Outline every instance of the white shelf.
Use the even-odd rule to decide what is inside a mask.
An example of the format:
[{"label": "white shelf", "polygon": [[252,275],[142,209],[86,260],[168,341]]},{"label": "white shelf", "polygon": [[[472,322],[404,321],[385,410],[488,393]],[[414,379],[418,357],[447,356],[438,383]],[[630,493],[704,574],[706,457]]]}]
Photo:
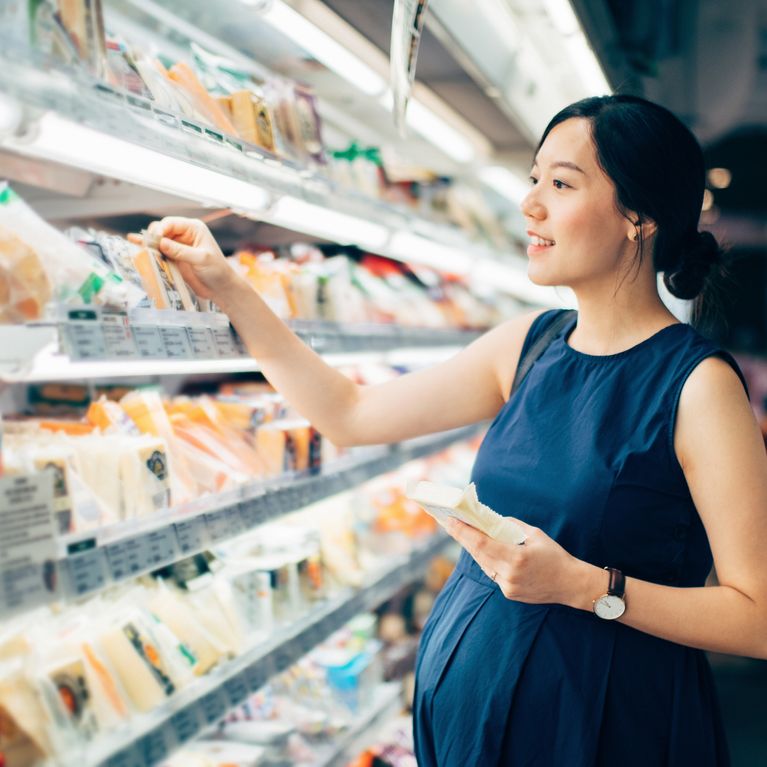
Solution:
[{"label": "white shelf", "polygon": [[319,760],[314,767],[344,767],[356,754],[368,745],[381,725],[402,710],[402,683],[398,681],[381,684],[374,692],[373,699],[358,716],[350,728],[337,738],[335,742]]},{"label": "white shelf", "polygon": [[[170,375],[259,371],[258,361],[250,356],[224,316],[182,311],[164,312],[145,310],[127,316],[103,312],[95,307],[71,308],[60,322],[52,325],[0,326],[0,380],[12,383],[66,380],[83,380]],[[479,331],[413,328],[381,324],[347,325],[325,322],[292,321],[287,323],[299,337],[334,365],[352,364],[359,355],[371,355],[378,360],[385,360],[385,355],[407,349],[433,349],[440,360],[478,338]]]},{"label": "white shelf", "polygon": [[165,566],[320,500],[342,492],[418,458],[437,453],[456,443],[479,434],[480,427],[472,426],[395,445],[364,449],[362,458],[348,460],[320,475],[282,478],[267,485],[259,484],[247,485],[227,493],[210,496],[185,506],[145,518],[107,526],[94,532],[72,534],[61,538],[59,544],[59,599],[76,599]]},{"label": "white shelf", "polygon": [[[15,155],[63,165],[168,194],[172,201],[187,200],[199,205],[230,208],[243,215],[313,236],[360,247],[376,254],[462,274],[509,292],[529,303],[554,306],[562,303],[553,290],[533,285],[526,276],[526,259],[495,250],[466,236],[458,228],[419,217],[411,212],[342,188],[317,171],[275,158],[259,148],[214,130],[155,108],[151,102],[87,80],[82,72],[42,71],[27,60],[32,53],[21,50],[16,58],[0,55],[0,91],[15,100],[23,116],[15,133],[0,134],[0,155],[4,149],[10,164]],[[82,199],[74,201],[87,213],[88,195],[101,186],[83,183]]]},{"label": "white shelf", "polygon": [[359,613],[372,609],[393,596],[404,586],[423,576],[431,560],[451,543],[451,539],[441,533],[408,556],[400,557],[384,570],[370,577],[361,589],[347,589],[315,608],[301,619],[277,632],[265,642],[217,668],[174,696],[160,709],[143,716],[136,717],[122,730],[107,733],[84,749],[84,753],[77,757],[73,754],[66,755],[67,764],[77,763],[83,767],[149,767],[161,761],[174,749],[191,740],[224,716],[227,710],[243,702],[251,694],[263,686],[271,677],[287,668]]}]

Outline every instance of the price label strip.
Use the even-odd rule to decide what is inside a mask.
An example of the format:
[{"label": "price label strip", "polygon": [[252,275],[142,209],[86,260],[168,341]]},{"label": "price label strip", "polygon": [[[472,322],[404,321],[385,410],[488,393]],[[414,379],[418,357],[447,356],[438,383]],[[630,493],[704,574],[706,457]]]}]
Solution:
[{"label": "price label strip", "polygon": [[92,549],[78,553],[69,556],[66,562],[70,593],[79,597],[101,589],[107,584],[109,577],[109,568],[103,548],[92,548]]},{"label": "price label strip", "polygon": [[4,477],[0,478],[0,615],[8,615],[53,601],[57,593],[57,575],[55,533],[56,528],[53,498],[53,473],[47,470],[34,474]]},{"label": "price label strip", "polygon": [[101,323],[99,321],[99,313],[95,310],[84,310],[73,310],[68,312],[68,319],[62,326],[62,338],[66,351],[73,360],[98,360],[106,358],[106,345]]},{"label": "price label strip", "polygon": [[238,354],[230,327],[213,328],[213,333],[219,357],[233,357],[238,356]]},{"label": "price label strip", "polygon": [[175,530],[171,527],[166,527],[149,533],[143,536],[146,552],[146,564],[150,567],[157,567],[162,566],[176,560],[179,552]]},{"label": "price label strip", "polygon": [[209,513],[205,515],[206,525],[210,539],[214,542],[225,540],[233,537],[244,531],[238,505],[229,508]]},{"label": "price label strip", "polygon": [[145,767],[140,753],[132,745],[114,755],[107,760],[105,767]]},{"label": "price label strip", "polygon": [[106,348],[106,352],[109,357],[119,359],[134,358],[138,355],[136,345],[126,314],[103,313],[101,318],[102,322],[102,331]]},{"label": "price label strip", "polygon": [[107,556],[112,577],[116,581],[127,579],[144,571],[151,566],[148,562],[144,536],[140,536],[113,543],[106,547]]},{"label": "price label strip", "polygon": [[171,750],[170,737],[170,731],[162,727],[142,738],[139,744],[142,754],[144,765],[153,765],[161,761],[167,757]]},{"label": "price label strip", "polygon": [[134,340],[139,354],[142,358],[148,358],[157,359],[166,357],[165,345],[162,337],[160,333],[159,327],[147,325],[133,325],[132,327]]},{"label": "price label strip", "polygon": [[223,717],[229,708],[229,701],[223,689],[218,688],[203,696],[198,702],[198,707],[201,712],[204,721],[207,726],[213,724]]},{"label": "price label strip", "polygon": [[191,359],[193,356],[193,351],[190,342],[186,327],[175,326],[177,327],[160,327],[160,331],[165,347],[166,357],[173,359]]},{"label": "price label strip", "polygon": [[203,517],[196,517],[185,521],[174,524],[179,551],[183,554],[187,554],[199,551],[204,547],[206,531],[206,524]]},{"label": "price label strip", "polygon": [[250,690],[249,680],[247,671],[243,671],[238,674],[224,683],[224,689],[229,700],[230,706],[235,706],[245,701],[249,694]]},{"label": "price label strip", "polygon": [[172,716],[170,722],[177,744],[183,744],[198,735],[201,728],[201,713],[196,705],[190,705]]},{"label": "price label strip", "polygon": [[216,341],[210,328],[204,327],[188,327],[188,332],[189,340],[192,347],[194,357],[198,359],[216,359],[218,356]]}]

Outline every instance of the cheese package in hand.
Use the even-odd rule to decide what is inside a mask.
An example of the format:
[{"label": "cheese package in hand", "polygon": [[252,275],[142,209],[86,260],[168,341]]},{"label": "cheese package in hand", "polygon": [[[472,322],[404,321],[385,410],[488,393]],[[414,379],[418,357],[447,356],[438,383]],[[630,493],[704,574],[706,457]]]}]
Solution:
[{"label": "cheese package in hand", "polygon": [[523,544],[526,538],[524,531],[516,522],[499,514],[479,501],[474,483],[469,484],[465,489],[423,481],[407,486],[407,496],[417,502],[441,524],[445,524],[449,518],[455,518],[479,530],[490,537],[503,543]]}]

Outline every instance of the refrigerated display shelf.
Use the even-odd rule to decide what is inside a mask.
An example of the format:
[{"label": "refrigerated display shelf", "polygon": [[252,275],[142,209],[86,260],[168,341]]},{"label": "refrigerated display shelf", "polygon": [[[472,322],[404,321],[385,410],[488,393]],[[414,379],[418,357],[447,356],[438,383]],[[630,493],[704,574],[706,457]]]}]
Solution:
[{"label": "refrigerated display shelf", "polygon": [[140,520],[133,520],[104,527],[94,533],[71,534],[61,538],[59,545],[59,598],[76,599],[167,565],[234,537],[303,507],[351,488],[413,460],[437,453],[455,443],[476,436],[483,429],[483,425],[466,427],[437,435],[388,446],[364,449],[364,457],[340,463],[325,474],[284,478],[265,484],[248,485],[226,493],[208,497],[182,507]]},{"label": "refrigerated display shelf", "polygon": [[[107,312],[91,306],[62,309],[63,318],[54,325],[0,326],[0,381],[25,382],[175,374],[259,371],[258,361],[250,356],[224,315],[192,312],[164,312],[153,310],[136,310],[129,315]],[[305,343],[322,355],[382,354],[403,349],[458,349],[476,339],[481,332],[471,330],[418,328],[376,323],[350,324],[296,320],[287,323]]]},{"label": "refrigerated display shelf", "polygon": [[314,767],[344,767],[355,755],[369,744],[382,724],[402,710],[402,682],[389,682],[381,685],[374,691],[372,702],[361,712],[350,728],[337,738],[333,746],[328,749],[328,753],[319,759]]},{"label": "refrigerated display shelf", "polygon": [[[17,101],[24,116],[17,135],[0,135],[0,149],[135,184],[202,205],[226,207],[247,216],[308,234],[359,247],[392,258],[436,265],[435,260],[451,271],[468,272],[480,261],[511,269],[510,255],[475,240],[456,227],[417,216],[413,212],[342,187],[316,169],[299,166],[220,131],[157,108],[151,101],[97,82],[82,71],[52,68],[26,48],[15,48],[0,56],[0,91]],[[402,232],[424,246],[421,253],[403,245]],[[281,202],[287,202],[292,210],[310,208],[312,215],[292,215]],[[524,274],[523,259],[517,258],[516,278]],[[76,201],[88,215],[86,198]],[[329,230],[336,222],[338,231]]]},{"label": "refrigerated display shelf", "polygon": [[265,642],[221,666],[168,700],[161,709],[133,719],[124,729],[106,734],[87,746],[79,759],[69,753],[67,764],[75,762],[83,767],[150,767],[162,761],[172,750],[191,740],[223,717],[228,710],[244,701],[276,674],[286,669],[319,643],[343,626],[357,614],[374,608],[389,599],[401,589],[424,575],[432,558],[442,552],[453,540],[440,533],[409,555],[398,557],[394,565],[368,578],[364,586],[357,590],[349,588],[319,605],[302,618],[277,632]]}]

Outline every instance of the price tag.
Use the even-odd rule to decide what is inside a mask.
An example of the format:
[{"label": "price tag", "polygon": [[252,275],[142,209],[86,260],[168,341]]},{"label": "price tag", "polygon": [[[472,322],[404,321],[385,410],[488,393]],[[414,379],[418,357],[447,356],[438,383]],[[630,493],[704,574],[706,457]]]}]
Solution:
[{"label": "price tag", "polygon": [[266,501],[266,497],[262,495],[257,497],[240,503],[240,516],[245,530],[251,530],[269,519],[268,505]]},{"label": "price tag", "polygon": [[228,508],[206,514],[205,516],[208,533],[212,541],[216,542],[231,538],[243,532],[243,525],[239,510],[239,506],[234,506]]},{"label": "price tag", "polygon": [[53,498],[53,474],[49,470],[35,474],[0,478],[0,614],[7,614],[53,601],[56,593],[56,567],[55,524]]},{"label": "price tag", "polygon": [[96,591],[104,587],[108,580],[108,568],[104,550],[100,548],[95,548],[70,556],[67,560],[67,566],[70,590],[73,595],[80,596]]},{"label": "price tag", "polygon": [[158,327],[146,325],[133,325],[132,327],[134,340],[140,356],[144,358],[163,358],[166,356],[165,345]]},{"label": "price tag", "polygon": [[193,356],[192,349],[187,332],[186,327],[172,326],[170,327],[160,327],[160,331],[165,347],[166,357],[174,359],[189,359]]},{"label": "price tag", "polygon": [[168,742],[169,731],[164,728],[160,728],[141,739],[139,746],[141,750],[144,765],[152,765],[166,758],[170,751],[170,745]]},{"label": "price tag", "polygon": [[174,524],[179,549],[182,554],[199,551],[204,547],[205,525],[205,520],[201,517],[196,517],[183,522],[179,522]]},{"label": "price tag", "polygon": [[102,318],[102,330],[105,342],[107,356],[114,358],[134,358],[136,354],[136,346],[126,314],[103,313]]},{"label": "price tag", "polygon": [[216,343],[210,328],[204,327],[190,327],[187,329],[194,356],[199,359],[214,359],[218,357]]},{"label": "price tag", "polygon": [[225,714],[229,707],[229,702],[225,692],[219,688],[198,699],[198,708],[201,713],[205,724],[210,725],[215,723]]},{"label": "price tag", "polygon": [[170,722],[178,744],[182,744],[192,739],[198,734],[201,727],[200,718],[200,713],[197,706],[192,705],[178,712],[172,716]]},{"label": "price tag", "polygon": [[257,663],[247,669],[248,685],[251,693],[255,692],[265,685],[267,683],[269,676],[267,670],[262,663]]},{"label": "price tag", "polygon": [[117,581],[129,578],[147,569],[147,555],[144,535],[117,542],[106,547],[107,556],[113,580]]},{"label": "price tag", "polygon": [[63,335],[64,345],[70,357],[75,360],[102,359],[106,358],[106,345],[101,325],[98,321],[98,312],[94,310],[73,310],[68,313],[68,320],[63,326]]},{"label": "price tag", "polygon": [[213,333],[219,357],[233,357],[238,355],[237,351],[232,333],[229,327],[213,328]]},{"label": "price tag", "polygon": [[175,531],[171,526],[147,533],[143,538],[146,549],[146,564],[150,567],[157,567],[162,566],[175,560],[178,554],[177,542]]},{"label": "price tag", "polygon": [[245,701],[249,694],[249,684],[247,672],[241,672],[234,677],[228,680],[224,684],[224,689],[229,700],[231,706],[237,705]]},{"label": "price tag", "polygon": [[144,763],[140,755],[132,745],[114,755],[107,760],[105,767],[144,767]]}]

